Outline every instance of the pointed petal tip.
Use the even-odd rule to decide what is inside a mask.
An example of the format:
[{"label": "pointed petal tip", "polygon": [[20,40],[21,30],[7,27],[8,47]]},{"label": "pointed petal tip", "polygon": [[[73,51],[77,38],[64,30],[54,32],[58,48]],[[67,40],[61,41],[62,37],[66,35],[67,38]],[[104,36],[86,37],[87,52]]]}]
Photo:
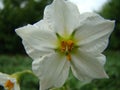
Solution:
[{"label": "pointed petal tip", "polygon": [[109,77],[105,71],[97,78],[99,79],[104,78],[105,80],[105,78],[109,79]]},{"label": "pointed petal tip", "polygon": [[105,73],[104,79],[105,78],[109,79],[109,76]]},{"label": "pointed petal tip", "polygon": [[113,20],[111,21],[114,29],[115,26],[115,22],[117,21]]},{"label": "pointed petal tip", "polygon": [[15,29],[15,31],[17,34],[18,35],[21,37],[22,35],[26,33],[26,30],[31,28],[33,26],[29,24],[22,27],[18,27],[20,28]]},{"label": "pointed petal tip", "polygon": [[15,28],[15,32],[17,33],[18,36],[19,34],[19,28],[18,28],[16,30]]},{"label": "pointed petal tip", "polygon": [[23,35],[22,34],[22,32],[25,27],[25,26],[21,27],[20,27],[16,29],[15,30],[16,34],[19,36]]},{"label": "pointed petal tip", "polygon": [[111,23],[111,25],[115,26],[115,22],[117,21],[114,20],[109,20]]}]

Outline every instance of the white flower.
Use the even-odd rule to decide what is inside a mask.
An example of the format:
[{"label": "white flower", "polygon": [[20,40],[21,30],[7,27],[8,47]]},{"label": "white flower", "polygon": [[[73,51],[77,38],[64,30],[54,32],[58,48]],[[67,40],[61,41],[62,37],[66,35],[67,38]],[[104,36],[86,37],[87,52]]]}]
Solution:
[{"label": "white flower", "polygon": [[9,75],[4,73],[0,73],[0,85],[4,87],[5,89],[6,90],[20,90],[19,84],[18,83],[16,79],[16,78],[13,77]]},{"label": "white flower", "polygon": [[72,3],[66,0],[54,0],[52,4],[46,7],[44,13],[44,19],[38,22],[33,25],[28,25],[21,28],[16,29],[17,34],[23,39],[23,44],[25,48],[28,55],[34,60],[32,64],[32,68],[34,73],[39,77],[40,81],[40,86],[41,90],[46,90],[47,88],[56,87],[61,87],[65,82],[67,78],[69,73],[69,71],[70,67],[72,71],[74,76],[78,79],[82,81],[89,81],[95,78],[106,78],[108,77],[104,70],[104,66],[106,59],[104,55],[102,53],[107,46],[109,37],[114,27],[114,21],[106,20],[101,17],[97,14],[93,13],[85,13],[80,15],[78,8]]}]

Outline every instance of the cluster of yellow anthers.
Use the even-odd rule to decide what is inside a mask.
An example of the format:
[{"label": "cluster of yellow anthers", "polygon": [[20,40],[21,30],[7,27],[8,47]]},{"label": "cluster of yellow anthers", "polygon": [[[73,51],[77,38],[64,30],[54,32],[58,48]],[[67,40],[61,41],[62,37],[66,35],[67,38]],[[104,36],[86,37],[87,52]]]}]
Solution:
[{"label": "cluster of yellow anthers", "polygon": [[61,42],[61,52],[65,53],[66,55],[67,60],[71,61],[71,55],[70,54],[74,46],[74,41],[72,40],[65,40],[67,41],[63,40]]},{"label": "cluster of yellow anthers", "polygon": [[12,81],[8,80],[7,80],[4,86],[7,90],[12,90],[14,86],[14,83]]}]

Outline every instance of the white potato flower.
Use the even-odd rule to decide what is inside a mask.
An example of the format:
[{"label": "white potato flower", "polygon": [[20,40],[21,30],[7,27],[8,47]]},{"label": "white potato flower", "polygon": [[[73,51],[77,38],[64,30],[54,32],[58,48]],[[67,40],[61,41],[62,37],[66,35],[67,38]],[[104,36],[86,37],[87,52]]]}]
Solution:
[{"label": "white potato flower", "polygon": [[0,85],[4,87],[5,90],[20,90],[19,84],[18,83],[15,77],[13,77],[7,74],[3,73],[0,72]]},{"label": "white potato flower", "polygon": [[71,2],[67,0],[54,0],[52,4],[47,6],[45,9],[44,14],[44,18],[40,21],[36,23],[33,25],[29,25],[16,29],[16,33],[22,38],[23,42],[23,44],[28,55],[33,59],[32,68],[34,73],[39,77],[40,81],[40,88],[41,90],[45,90],[52,87],[61,87],[65,82],[69,74],[70,67],[72,71],[74,76],[78,79],[82,81],[90,81],[95,78],[108,78],[108,77],[104,70],[104,66],[106,59],[106,57],[101,53],[104,51],[108,44],[109,37],[114,28],[114,21],[106,20],[97,14],[93,13],[88,13],[80,14],[78,8]]}]

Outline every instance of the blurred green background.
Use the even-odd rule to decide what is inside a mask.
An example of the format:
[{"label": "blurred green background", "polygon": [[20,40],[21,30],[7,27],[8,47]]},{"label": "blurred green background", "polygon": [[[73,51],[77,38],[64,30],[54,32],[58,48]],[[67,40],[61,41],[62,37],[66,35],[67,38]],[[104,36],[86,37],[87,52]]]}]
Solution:
[{"label": "blurred green background", "polygon": [[[0,0],[3,2],[4,6],[4,8],[0,9],[0,72],[11,74],[17,71],[21,71],[25,69],[31,69],[31,65],[32,61],[27,55],[26,57],[25,51],[21,42],[21,40],[16,34],[14,30],[19,27],[29,24],[33,24],[43,18],[43,12],[46,5],[50,4],[53,0]],[[105,66],[105,70],[106,70],[110,78],[108,79],[94,80],[89,84],[87,84],[81,87],[80,82],[77,80],[71,75],[70,76],[67,83],[68,90],[120,90],[120,44],[120,0],[108,0],[108,2],[104,4],[100,10],[99,11],[95,11],[103,17],[107,19],[114,20],[116,21],[115,25],[115,29],[110,38],[110,42],[108,47],[107,49],[104,53],[107,57],[107,62]],[[21,84],[21,90],[38,90],[39,86],[38,79],[35,77],[29,74],[28,75],[24,75],[22,78]],[[1,90],[3,90],[1,86],[0,89]]]}]

